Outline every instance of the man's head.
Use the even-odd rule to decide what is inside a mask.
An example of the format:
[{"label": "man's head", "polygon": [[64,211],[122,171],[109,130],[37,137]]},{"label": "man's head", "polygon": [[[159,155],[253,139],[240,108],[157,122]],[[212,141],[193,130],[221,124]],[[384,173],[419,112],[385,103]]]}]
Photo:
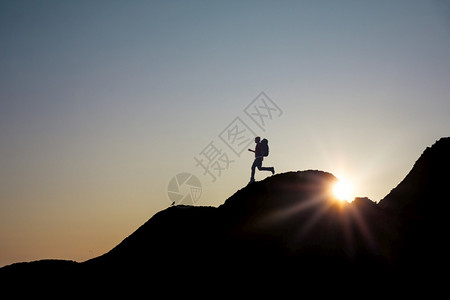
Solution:
[{"label": "man's head", "polygon": [[255,137],[255,143],[259,143],[260,141],[260,137],[258,136],[259,137]]}]

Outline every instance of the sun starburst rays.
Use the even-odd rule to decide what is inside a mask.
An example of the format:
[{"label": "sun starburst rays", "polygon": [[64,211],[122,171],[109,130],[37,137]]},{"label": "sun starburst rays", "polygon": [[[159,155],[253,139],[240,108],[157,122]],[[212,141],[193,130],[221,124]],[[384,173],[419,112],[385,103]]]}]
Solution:
[{"label": "sun starburst rays", "polygon": [[342,201],[336,198],[333,193],[332,186],[329,190],[322,193],[313,193],[306,198],[304,194],[298,201],[292,201],[290,206],[286,206],[282,209],[275,210],[260,219],[259,225],[267,228],[281,226],[285,223],[289,224],[289,236],[285,236],[284,243],[291,243],[290,248],[295,249],[297,245],[309,243],[313,240],[326,236],[328,240],[323,241],[325,244],[349,257],[355,256],[362,250],[368,250],[372,253],[376,253],[377,249],[377,242],[373,235],[372,226],[377,225],[368,223],[365,217],[363,208],[352,202]]}]

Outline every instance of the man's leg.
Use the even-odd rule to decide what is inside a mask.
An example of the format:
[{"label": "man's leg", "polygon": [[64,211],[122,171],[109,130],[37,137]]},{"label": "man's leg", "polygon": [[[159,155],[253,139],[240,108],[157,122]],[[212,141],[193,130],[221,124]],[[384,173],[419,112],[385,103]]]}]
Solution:
[{"label": "man's leg", "polygon": [[255,159],[251,167],[251,175],[250,182],[254,182],[255,180],[254,176],[255,174],[255,170],[257,166],[257,159]]},{"label": "man's leg", "polygon": [[275,167],[259,167],[258,169],[261,171],[268,171],[272,172],[273,175],[275,173],[274,168]]},{"label": "man's leg", "polygon": [[258,170],[263,171],[268,171],[272,172],[272,176],[275,173],[274,168],[275,167],[262,167],[262,159],[261,157],[260,162],[258,168]]}]

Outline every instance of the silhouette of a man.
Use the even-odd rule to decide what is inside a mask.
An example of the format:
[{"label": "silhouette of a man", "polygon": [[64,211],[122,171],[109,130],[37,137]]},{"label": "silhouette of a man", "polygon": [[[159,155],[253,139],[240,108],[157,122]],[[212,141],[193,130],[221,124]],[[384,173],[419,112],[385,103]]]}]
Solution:
[{"label": "silhouette of a man", "polygon": [[259,171],[271,171],[273,175],[275,173],[274,168],[275,167],[262,167],[263,155],[263,151],[262,146],[260,142],[260,137],[255,137],[255,144],[256,142],[255,150],[249,149],[247,150],[255,153],[255,158],[253,163],[251,167],[251,174],[250,183],[254,182],[255,180],[254,176],[255,174],[255,170],[257,167]]}]

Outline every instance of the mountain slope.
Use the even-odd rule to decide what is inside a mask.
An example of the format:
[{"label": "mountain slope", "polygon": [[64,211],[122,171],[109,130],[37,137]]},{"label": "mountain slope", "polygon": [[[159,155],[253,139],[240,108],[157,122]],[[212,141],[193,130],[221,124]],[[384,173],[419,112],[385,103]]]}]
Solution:
[{"label": "mountain slope", "polygon": [[331,195],[332,186],[337,180],[331,173],[309,170],[275,175],[260,182],[253,183],[238,191],[217,208],[203,207],[175,206],[158,213],[134,233],[107,254],[82,264],[80,269],[85,269],[87,273],[105,276],[119,277],[123,274],[140,274],[151,268],[153,275],[158,273],[157,283],[162,278],[182,277],[185,282],[192,282],[192,274],[208,274],[212,277],[203,280],[225,280],[231,275],[240,281],[250,279],[262,282],[288,282],[293,274],[297,274],[295,278],[306,282],[321,277],[325,273],[336,281],[345,273],[345,280],[357,280],[363,272],[366,280],[378,276],[380,271],[389,272],[394,254],[392,247],[394,230],[390,228],[390,218],[370,200],[362,198],[351,204],[340,202]]},{"label": "mountain slope", "polygon": [[387,196],[380,201],[380,207],[392,214],[396,214],[406,218],[424,216],[429,216],[435,213],[442,212],[441,207],[442,201],[450,199],[450,194],[448,190],[450,166],[450,137],[442,138],[433,145],[425,150],[417,161],[412,169],[399,185],[392,190]]},{"label": "mountain slope", "polygon": [[[82,263],[61,263],[61,269],[49,267],[47,276],[77,285],[89,284],[101,281],[123,287],[150,286],[154,288],[176,285],[191,286],[200,282],[204,285],[212,286],[232,281],[234,287],[249,287],[250,282],[265,286],[293,286],[305,289],[323,285],[352,283],[367,287],[377,280],[384,287],[406,287],[412,284],[423,286],[430,282],[435,283],[442,279],[439,274],[448,261],[446,238],[448,230],[447,211],[442,208],[450,198],[447,189],[450,165],[450,138],[442,138],[431,147],[426,149],[404,180],[377,204],[366,198],[358,198],[351,203],[342,203],[333,197],[331,190],[337,179],[330,173],[315,170],[281,173],[251,184],[238,191],[218,207],[175,206],[159,212],[113,249],[101,256]],[[10,274],[27,274],[27,269],[22,266],[20,273],[14,265],[0,270],[0,276],[16,278]],[[40,273],[46,273],[40,264]]]},{"label": "mountain slope", "polygon": [[379,202],[379,206],[390,215],[398,221],[401,234],[398,239],[398,245],[399,259],[397,263],[405,272],[416,274],[418,269],[424,274],[435,274],[439,269],[445,270],[448,263],[448,254],[450,250],[447,241],[449,226],[448,222],[449,214],[447,208],[450,201],[450,194],[448,189],[450,182],[450,138],[446,137],[439,140],[433,145],[424,151],[404,180]]}]

